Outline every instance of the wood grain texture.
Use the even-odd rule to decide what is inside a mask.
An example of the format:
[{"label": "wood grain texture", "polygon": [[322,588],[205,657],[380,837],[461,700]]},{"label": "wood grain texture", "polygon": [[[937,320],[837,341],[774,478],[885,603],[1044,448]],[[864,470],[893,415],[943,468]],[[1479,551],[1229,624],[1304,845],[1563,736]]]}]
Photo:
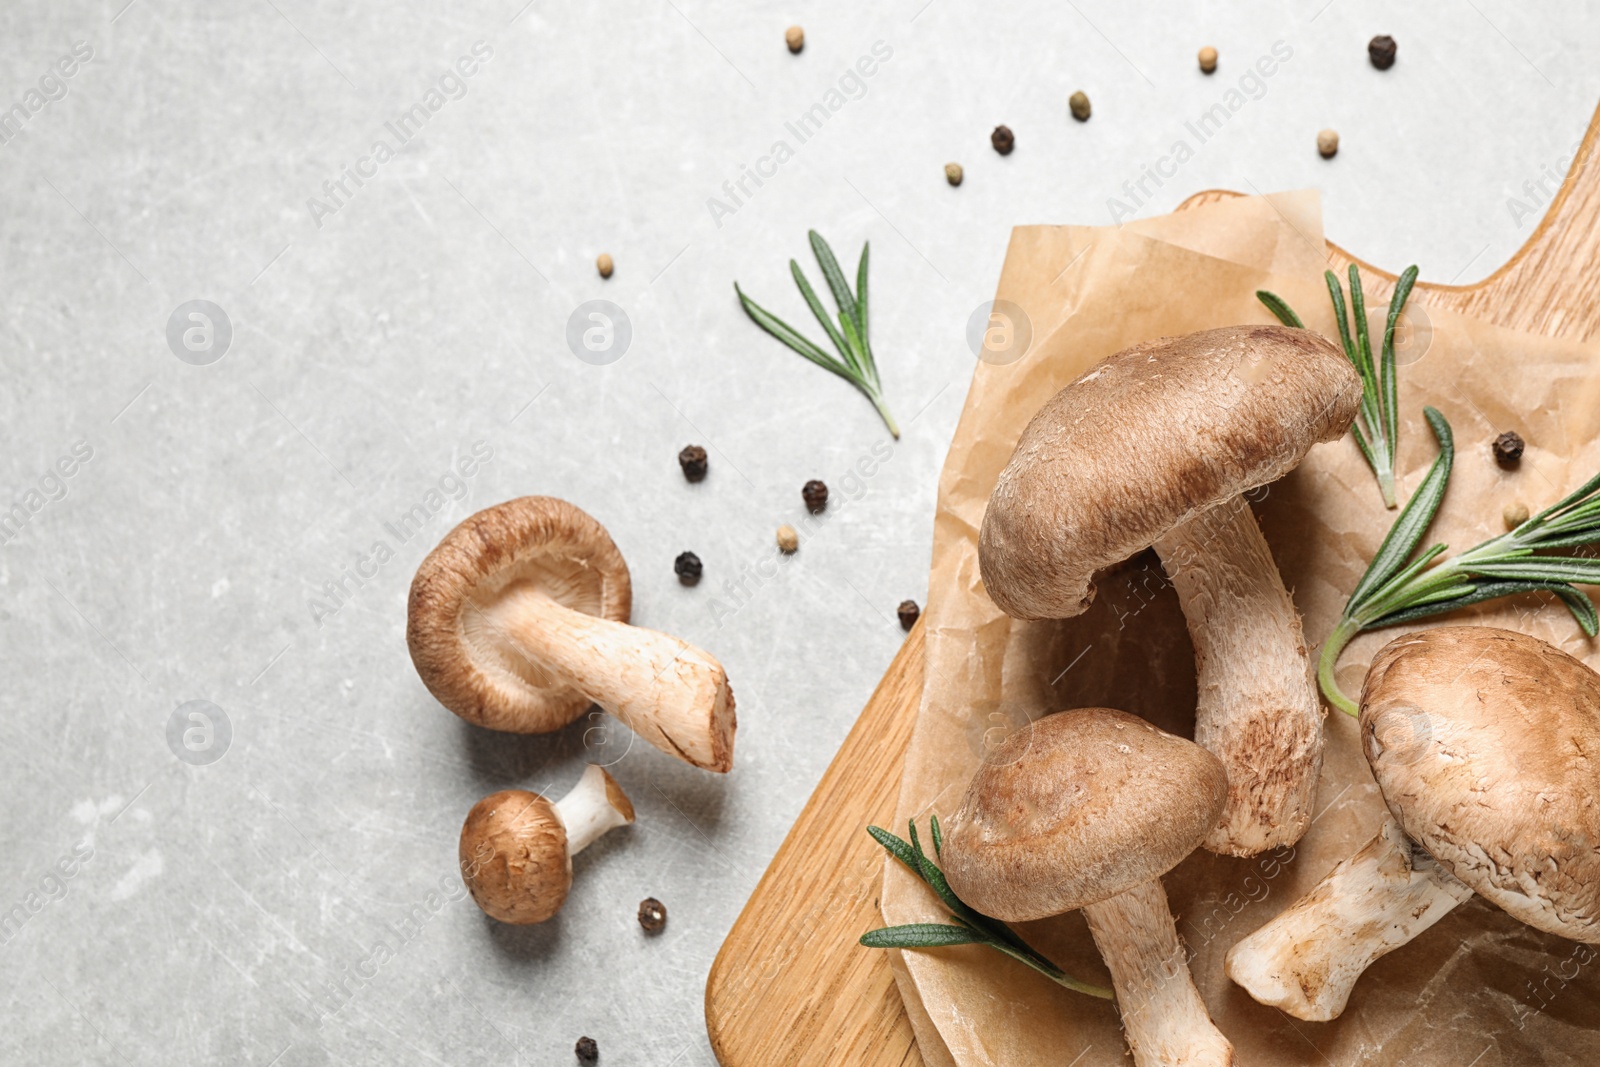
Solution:
[{"label": "wood grain texture", "polygon": [[[855,939],[882,922],[878,907],[883,855],[863,828],[892,819],[908,742],[922,695],[923,637],[920,621],[893,662],[753,893],[715,960],[706,985],[706,1021],[711,1044],[723,1067],[849,1063],[870,1067],[923,1067],[885,952],[860,949]],[[1542,221],[1519,252],[1489,277],[1469,287],[1418,282],[1413,300],[1449,309],[1514,329],[1580,340],[1600,335],[1600,168],[1594,161],[1600,142],[1600,112],[1598,108],[1573,164]],[[1388,301],[1395,273],[1356,259],[1329,241],[1329,267],[1341,273],[1353,261],[1361,268],[1369,308]],[[1178,211],[1241,194],[1215,189],[1188,198]]]},{"label": "wood grain texture", "polygon": [[706,988],[707,1028],[713,1050],[725,1067],[765,1064],[921,1064],[886,954],[858,947],[859,934],[882,924],[878,903],[884,853],[865,832],[867,824],[892,822],[904,757],[920,701],[924,664],[923,624],[917,622],[757,886],[713,964]]}]

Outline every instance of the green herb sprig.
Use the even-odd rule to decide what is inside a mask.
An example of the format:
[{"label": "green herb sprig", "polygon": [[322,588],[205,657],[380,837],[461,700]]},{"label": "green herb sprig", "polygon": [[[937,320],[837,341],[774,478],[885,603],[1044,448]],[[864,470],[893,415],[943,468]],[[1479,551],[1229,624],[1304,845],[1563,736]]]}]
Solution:
[{"label": "green herb sprig", "polygon": [[[920,844],[915,821],[909,821],[910,843],[877,826],[869,826],[868,831],[886,850],[931,887],[951,913],[952,924],[918,923],[876,929],[861,936],[860,944],[866,947],[904,949],[942,947],[967,944],[981,944],[999,951],[1028,966],[1068,989],[1103,999],[1114,999],[1113,990],[1074,979],[1030,947],[1005,923],[981,914],[960,900],[949,886],[940,868],[926,856]],[[942,836],[937,816],[931,816],[930,830],[936,856],[942,852]]]},{"label": "green herb sprig", "polygon": [[[1397,381],[1394,339],[1397,323],[1417,278],[1418,268],[1414,264],[1400,275],[1390,302],[1378,363],[1374,359],[1359,272],[1353,263],[1348,272],[1350,291],[1350,311],[1356,327],[1353,339],[1348,319],[1344,294],[1337,276],[1331,270],[1324,273],[1333,306],[1344,352],[1362,378],[1363,400],[1351,433],[1377,479],[1386,507],[1397,507],[1394,467],[1398,443]],[[1304,329],[1303,322],[1282,298],[1267,290],[1258,290],[1256,296],[1284,325]]]},{"label": "green herb sprig", "polygon": [[894,438],[899,439],[899,429],[884,401],[879,374],[868,338],[868,277],[869,245],[864,243],[857,271],[856,289],[853,294],[828,243],[813,229],[808,232],[812,250],[838,308],[837,326],[828,314],[796,260],[790,259],[791,272],[806,302],[842,358],[837,359],[750,299],[735,282],[736,292],[745,311],[765,331],[807,359],[850,381],[869,398]]},{"label": "green herb sprig", "polygon": [[1339,622],[1321,649],[1317,673],[1320,689],[1333,705],[1353,716],[1360,710],[1338,687],[1333,673],[1343,649],[1361,631],[1407,623],[1492,599],[1536,591],[1552,592],[1567,606],[1586,635],[1596,637],[1600,624],[1593,602],[1573,583],[1600,584],[1600,558],[1534,554],[1539,550],[1600,543],[1600,475],[1595,476],[1570,495],[1507,532],[1430,567],[1448,548],[1439,543],[1411,558],[1442,502],[1453,464],[1453,435],[1445,417],[1429,406],[1423,412],[1438,441],[1440,453],[1425,478],[1397,518],[1349,600]]}]

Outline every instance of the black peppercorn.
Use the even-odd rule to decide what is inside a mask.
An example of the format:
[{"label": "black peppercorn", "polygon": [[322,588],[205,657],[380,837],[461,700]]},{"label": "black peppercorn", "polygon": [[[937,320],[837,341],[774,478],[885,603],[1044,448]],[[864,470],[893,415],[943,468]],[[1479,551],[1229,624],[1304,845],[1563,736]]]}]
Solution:
[{"label": "black peppercorn", "polygon": [[1013,132],[1006,125],[1000,125],[995,128],[991,136],[991,143],[994,149],[1001,155],[1009,155],[1014,148],[1015,140]]},{"label": "black peppercorn", "polygon": [[656,933],[663,929],[667,920],[667,911],[663,903],[656,898],[650,897],[643,900],[639,905],[637,914],[638,922],[647,933]]},{"label": "black peppercorn", "polygon": [[805,504],[809,511],[814,514],[820,513],[826,508],[829,495],[828,487],[822,481],[814,479],[804,484],[802,491],[802,496]]},{"label": "black peppercorn", "polygon": [[699,482],[706,476],[708,464],[708,458],[706,450],[700,445],[687,445],[678,453],[678,461],[686,479],[691,482]]},{"label": "black peppercorn", "polygon": [[1495,461],[1504,468],[1516,465],[1520,460],[1524,451],[1525,443],[1522,437],[1514,431],[1507,431],[1499,435],[1492,444]]},{"label": "black peppercorn", "polygon": [[916,602],[908,599],[901,602],[897,610],[898,616],[903,629],[907,631],[911,630],[920,615],[920,609]]},{"label": "black peppercorn", "polygon": [[699,557],[693,551],[684,551],[677,556],[674,563],[674,570],[682,584],[690,586],[697,584],[703,573],[703,564]]},{"label": "black peppercorn", "polygon": [[1387,70],[1392,67],[1395,61],[1397,48],[1396,41],[1389,35],[1379,35],[1372,38],[1369,43],[1368,50],[1370,61],[1375,68],[1381,70]]},{"label": "black peppercorn", "polygon": [[591,1038],[587,1036],[581,1036],[575,1044],[575,1054],[578,1062],[587,1065],[597,1064],[599,1057],[598,1044]]}]

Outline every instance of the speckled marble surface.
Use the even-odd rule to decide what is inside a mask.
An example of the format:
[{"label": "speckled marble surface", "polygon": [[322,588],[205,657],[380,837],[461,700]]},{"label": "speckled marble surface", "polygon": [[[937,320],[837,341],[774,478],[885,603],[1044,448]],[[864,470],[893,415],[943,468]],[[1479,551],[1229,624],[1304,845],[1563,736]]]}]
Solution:
[{"label": "speckled marble surface", "polygon": [[[6,664],[0,751],[0,1061],[22,1064],[568,1064],[580,1033],[597,1038],[605,1065],[710,1064],[701,1008],[704,977],[722,937],[902,638],[894,605],[924,595],[935,481],[973,363],[965,323],[992,292],[1012,224],[1109,221],[1166,211],[1197,189],[1323,188],[1328,234],[1367,259],[1456,283],[1484,277],[1530,234],[1600,95],[1600,16],[1578,5],[1465,4],[1433,12],[1351,0],[1144,9],[1102,2],[618,3],[25,0],[0,11],[0,103],[17,102],[1,146],[1,487],[14,524],[0,528],[0,642]],[[636,621],[702,643],[726,663],[739,698],[738,766],[717,780],[583,721],[552,737],[499,736],[464,725],[430,699],[405,655],[405,593],[415,565],[446,528],[477,508],[531,491],[568,497],[606,523],[634,569]],[[453,865],[460,819],[480,795],[510,786],[563,791],[589,758],[611,762],[640,817],[581,856],[569,906],[540,928],[497,927],[463,898]],[[814,225],[847,257],[872,241],[873,339],[904,435],[892,446],[866,401],[757,332],[733,300],[732,280],[795,323],[805,316],[785,271]],[[576,356],[566,340],[575,309],[599,298],[621,307],[632,331],[627,351]],[[792,562],[766,568],[774,527],[802,517],[799,487],[811,476],[831,482],[835,504]],[[1203,144],[1185,126],[1233,90],[1239,105]],[[674,454],[691,441],[711,450],[710,478],[687,485]],[[1366,39],[1383,31],[1399,39],[1399,63],[1381,75],[1366,63]],[[671,909],[665,933],[647,939],[633,915],[648,894]],[[212,717],[210,748],[183,748],[193,700]],[[686,548],[705,560],[699,587],[680,587],[671,560]],[[803,144],[788,127],[817,104],[836,105]],[[1314,134],[1330,125],[1344,138],[1336,160],[1318,159]],[[1065,98],[1082,87],[1094,101],[1088,124],[1070,119]],[[1248,72],[1278,42],[1291,53],[1266,79]],[[1007,159],[987,144],[1001,121],[1018,137]],[[183,305],[214,304],[209,342]],[[1207,42],[1223,57],[1211,79],[1193,61]],[[794,21],[808,33],[798,58],[782,42]],[[602,250],[618,264],[607,282],[592,267]],[[942,177],[952,159],[967,171],[959,190]],[[416,115],[404,145],[387,124]],[[848,473],[877,450],[871,477]]]}]

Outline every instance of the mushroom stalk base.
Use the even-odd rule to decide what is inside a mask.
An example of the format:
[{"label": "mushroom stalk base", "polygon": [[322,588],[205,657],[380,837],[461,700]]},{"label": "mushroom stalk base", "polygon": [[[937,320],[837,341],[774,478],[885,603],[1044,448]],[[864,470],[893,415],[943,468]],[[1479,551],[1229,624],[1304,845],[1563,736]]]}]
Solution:
[{"label": "mushroom stalk base", "polygon": [[1245,857],[1296,842],[1310,825],[1323,750],[1322,712],[1300,620],[1246,499],[1241,496],[1218,505],[1173,529],[1154,545],[1180,599],[1196,654],[1198,691],[1194,740],[1220,758],[1228,774],[1229,794],[1221,821],[1202,844],[1211,851]]},{"label": "mushroom stalk base", "polygon": [[711,655],[675,637],[571,610],[535,589],[525,588],[505,594],[493,610],[495,623],[531,661],[545,667],[659,749],[703,769],[725,772],[731,769],[736,721],[734,700],[723,666]]},{"label": "mushroom stalk base", "polygon": [[1191,979],[1186,951],[1177,934],[1160,879],[1153,879],[1111,898],[1082,908],[1092,935],[1112,977],[1126,1037],[1137,1067],[1230,1067],[1234,1062],[1232,1045],[1215,1026]]},{"label": "mushroom stalk base", "polygon": [[569,857],[575,855],[608,831],[634,822],[634,812],[631,804],[612,777],[600,766],[591,764],[585,770],[577,785],[564,797],[553,805],[565,829],[567,841],[566,850]]},{"label": "mushroom stalk base", "polygon": [[1377,836],[1352,857],[1340,863],[1312,891],[1266,925],[1235,945],[1226,957],[1226,974],[1258,1001],[1306,1021],[1327,1021],[1340,1016],[1355,984],[1367,967],[1389,952],[1411,941],[1473,893],[1412,842],[1390,816]]}]

